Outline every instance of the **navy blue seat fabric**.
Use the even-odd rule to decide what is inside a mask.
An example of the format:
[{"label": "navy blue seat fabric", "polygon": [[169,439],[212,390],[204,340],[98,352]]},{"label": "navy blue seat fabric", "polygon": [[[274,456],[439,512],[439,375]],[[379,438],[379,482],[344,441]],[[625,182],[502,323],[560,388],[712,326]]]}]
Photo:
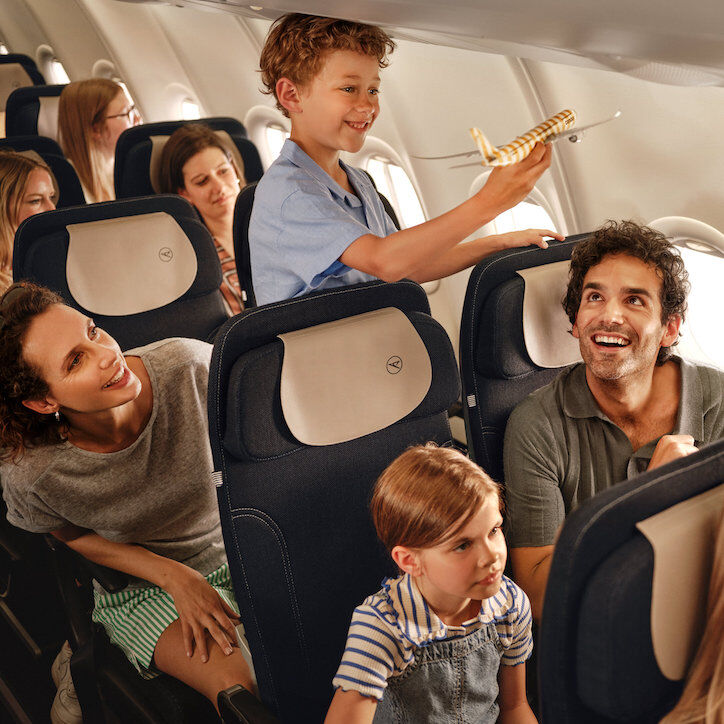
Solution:
[{"label": "navy blue seat fabric", "polygon": [[[195,210],[187,201],[175,195],[158,195],[153,197],[100,203],[43,213],[31,217],[21,224],[16,234],[13,261],[13,277],[16,281],[25,279],[47,286],[63,297],[69,305],[93,317],[97,324],[113,336],[124,350],[168,337],[181,336],[211,341],[216,331],[227,318],[220,287],[222,276],[218,256],[212,239],[206,227],[198,221]],[[66,268],[69,240],[67,225],[122,218],[158,212],[168,214],[176,221],[188,238],[196,255],[198,270],[191,287],[176,300],[158,308],[126,316],[103,315],[83,307],[74,299],[69,289]],[[148,243],[158,245],[161,254],[164,246],[163,239],[149,238]],[[138,268],[138,286],[144,284],[144,268]]]},{"label": "navy blue seat fabric", "polygon": [[664,677],[655,661],[650,628],[653,566],[653,551],[647,539],[635,528],[636,523],[717,486],[724,482],[724,440],[705,446],[701,451],[619,484],[584,502],[566,518],[555,548],[546,590],[543,620],[538,641],[543,722],[554,724],[612,724],[617,721],[632,724],[655,724],[673,707],[683,686]]},{"label": "navy blue seat fabric", "polygon": [[532,392],[553,380],[562,368],[544,369],[534,364],[527,353],[523,336],[523,308],[524,280],[515,272],[519,270],[570,259],[573,247],[589,235],[569,236],[564,242],[551,242],[548,249],[529,247],[506,250],[486,258],[473,269],[468,282],[461,321],[459,354],[463,395],[463,409],[471,457],[496,480],[503,481],[503,438],[508,418],[514,407]]},{"label": "navy blue seat fabric", "polygon": [[6,114],[6,137],[36,135],[40,132],[38,126],[41,104],[41,99],[59,97],[65,86],[63,83],[56,85],[37,85],[19,88],[11,93],[7,101]]},{"label": "navy blue seat fabric", "polygon": [[35,62],[32,58],[24,54],[12,53],[8,54],[0,55],[0,65],[5,65],[18,64],[23,68],[30,78],[34,85],[41,85],[46,82],[41,72],[39,71]]},{"label": "navy blue seat fabric", "polygon": [[[383,469],[407,447],[432,440],[440,444],[452,443],[446,410],[460,391],[452,346],[442,327],[431,317],[425,292],[414,282],[404,281],[392,284],[376,282],[323,291],[246,311],[227,322],[217,337],[212,358],[209,386],[209,426],[222,524],[228,559],[263,701],[283,722],[322,722],[333,693],[331,682],[342,655],[352,610],[378,588],[384,575],[394,575],[394,565],[376,538],[368,509],[372,486]],[[280,394],[280,370],[285,350],[277,335],[389,307],[400,309],[407,316],[426,347],[432,365],[432,381],[426,396],[412,413],[383,429],[340,444],[305,446],[293,436],[284,419]]]},{"label": "navy blue seat fabric", "polygon": [[66,160],[60,147],[54,140],[46,137],[34,135],[18,136],[8,139],[0,139],[0,150],[29,151],[34,151],[47,163],[55,178],[58,186],[59,196],[56,206],[60,208],[85,204],[85,198],[76,172],[72,165]]},{"label": "navy blue seat fabric", "polygon": [[[237,198],[234,214],[233,225],[233,231],[234,253],[238,278],[247,309],[256,306],[256,300],[253,283],[249,246],[249,224],[255,195],[256,183],[250,183],[242,191]],[[382,194],[378,193],[386,211],[398,229],[400,225],[394,209],[388,199]],[[373,183],[371,175],[367,174]]]},{"label": "navy blue seat fabric", "polygon": [[[130,128],[123,132],[118,140],[115,155],[114,180],[116,199],[155,194],[150,175],[150,167],[153,144],[150,137],[169,136],[178,128],[194,121],[166,121],[144,124]],[[264,172],[258,151],[253,142],[248,139],[243,125],[236,119],[224,117],[211,117],[197,120],[215,130],[225,131],[238,150],[244,164],[244,176],[249,183],[258,181]]]}]

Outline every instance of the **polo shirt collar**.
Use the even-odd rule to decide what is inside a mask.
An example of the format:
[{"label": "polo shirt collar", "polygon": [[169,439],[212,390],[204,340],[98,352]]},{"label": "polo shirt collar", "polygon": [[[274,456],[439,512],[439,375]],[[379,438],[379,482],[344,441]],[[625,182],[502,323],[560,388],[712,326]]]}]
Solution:
[{"label": "polo shirt collar", "polygon": [[[681,385],[679,407],[675,427],[673,434],[690,434],[698,443],[703,437],[703,391],[700,380],[694,365],[674,355],[672,359],[679,363],[681,374]],[[588,386],[585,374],[585,363],[579,363],[568,373],[563,386],[563,407],[565,414],[572,418],[584,418],[597,417],[601,419],[608,420],[597,404],[595,399]]]},{"label": "polo shirt collar", "polygon": [[[318,182],[330,190],[332,194],[345,201],[351,207],[362,206],[362,201],[358,195],[351,194],[343,188],[293,141],[287,138],[279,154],[296,166],[304,170]],[[349,168],[343,161],[339,160],[340,165],[352,182],[350,177]]]}]

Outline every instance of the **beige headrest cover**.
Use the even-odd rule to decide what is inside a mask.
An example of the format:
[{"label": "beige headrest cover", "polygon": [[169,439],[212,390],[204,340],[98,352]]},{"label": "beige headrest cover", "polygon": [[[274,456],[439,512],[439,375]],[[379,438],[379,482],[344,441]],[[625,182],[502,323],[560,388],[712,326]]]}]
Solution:
[{"label": "beige headrest cover", "polygon": [[16,63],[8,63],[6,64],[0,64],[0,111],[5,111],[8,96],[17,88],[35,85],[22,64]]},{"label": "beige headrest cover", "polygon": [[[156,193],[161,193],[159,178],[161,155],[164,147],[170,136],[150,136],[152,147],[149,165],[149,176],[152,187]],[[244,184],[244,164],[238,149],[227,132],[222,130],[215,130],[214,132],[220,139],[223,145],[230,153],[238,172],[242,179],[242,187]]]},{"label": "beige headrest cover", "polygon": [[48,97],[39,97],[39,103],[40,105],[37,125],[38,135],[45,136],[57,141],[59,136],[58,129],[58,120],[59,96],[52,96]]},{"label": "beige headrest cover", "polygon": [[309,329],[279,335],[284,345],[284,356],[281,374],[281,403],[285,420],[295,438],[307,445],[330,445],[348,441],[385,428],[408,415],[424,400],[432,380],[432,367],[427,350],[417,331],[404,313],[395,308],[387,308],[324,324]]},{"label": "beige headrest cover", "polygon": [[651,632],[655,656],[661,672],[670,680],[680,680],[685,676],[698,646],[704,626],[709,579],[711,573],[716,526],[724,503],[724,484],[676,505],[637,524],[638,528],[649,541],[654,551],[654,565],[651,610]]},{"label": "beige headrest cover", "polygon": [[523,332],[527,351],[532,361],[540,367],[553,368],[564,366],[581,361],[580,351],[578,342],[569,332],[571,326],[561,303],[566,291],[570,264],[567,260],[522,270],[517,272],[524,280],[525,287],[523,306]]},{"label": "beige headrest cover", "polygon": [[175,219],[163,212],[146,214],[79,224],[68,225],[69,241],[66,272],[69,289],[77,303],[93,313],[111,316],[131,315],[162,307],[183,295],[193,284],[197,271],[197,259],[192,244]]}]

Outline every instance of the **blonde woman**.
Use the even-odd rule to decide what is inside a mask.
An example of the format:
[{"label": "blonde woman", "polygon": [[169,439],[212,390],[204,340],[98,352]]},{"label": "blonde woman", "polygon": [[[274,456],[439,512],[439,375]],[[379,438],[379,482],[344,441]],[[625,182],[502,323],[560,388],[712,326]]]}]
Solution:
[{"label": "blonde woman", "polygon": [[102,77],[69,83],[60,95],[58,118],[60,141],[65,155],[76,169],[88,204],[115,199],[113,179],[116,142],[123,131],[141,122],[140,114],[122,87],[114,81]]},{"label": "blonde woman", "polygon": [[4,291],[12,282],[12,259],[15,232],[22,221],[35,214],[54,209],[57,201],[56,186],[50,169],[41,159],[12,151],[1,150],[0,158],[0,291]]},{"label": "blonde woman", "polygon": [[720,520],[714,551],[714,560],[708,597],[707,620],[701,643],[688,677],[682,697],[672,712],[662,720],[661,724],[724,724],[724,516],[724,511]]}]

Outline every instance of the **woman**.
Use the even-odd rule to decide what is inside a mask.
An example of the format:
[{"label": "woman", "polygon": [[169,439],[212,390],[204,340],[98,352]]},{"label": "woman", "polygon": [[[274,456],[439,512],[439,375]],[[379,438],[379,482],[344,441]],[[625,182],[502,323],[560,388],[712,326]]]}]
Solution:
[{"label": "woman", "polygon": [[185,339],[162,340],[124,356],[114,339],[47,289],[27,283],[13,285],[0,301],[0,448],[4,461],[2,477],[10,522],[29,531],[50,533],[86,558],[129,574],[129,587],[113,595],[97,587],[93,616],[145,678],[162,670],[195,688],[215,703],[218,692],[236,683],[253,690],[249,670],[236,643],[235,626],[238,622],[220,528],[207,430],[205,400],[211,347],[203,342]]},{"label": "woman", "polygon": [[706,624],[696,657],[687,678],[687,682],[680,700],[674,710],[663,719],[661,724],[724,724],[724,647],[722,643],[724,639],[724,512],[722,510],[714,550],[714,558],[708,592]]},{"label": "woman", "polygon": [[111,200],[115,198],[113,174],[116,142],[123,131],[142,122],[140,114],[122,87],[114,81],[102,77],[69,83],[62,91],[59,102],[58,121],[60,142],[66,157],[75,167],[88,203]]},{"label": "woman", "polygon": [[221,289],[231,314],[242,312],[244,305],[235,264],[232,229],[235,204],[240,188],[246,185],[242,168],[238,168],[231,153],[212,129],[202,124],[188,124],[179,128],[171,135],[162,152],[159,170],[159,186],[162,193],[177,193],[194,205],[213,236],[222,267],[223,278]]},{"label": "woman", "polygon": [[0,248],[0,292],[4,291],[12,282],[12,258],[15,232],[22,221],[35,214],[54,209],[57,199],[56,185],[50,169],[41,158],[2,149],[0,153]]}]

